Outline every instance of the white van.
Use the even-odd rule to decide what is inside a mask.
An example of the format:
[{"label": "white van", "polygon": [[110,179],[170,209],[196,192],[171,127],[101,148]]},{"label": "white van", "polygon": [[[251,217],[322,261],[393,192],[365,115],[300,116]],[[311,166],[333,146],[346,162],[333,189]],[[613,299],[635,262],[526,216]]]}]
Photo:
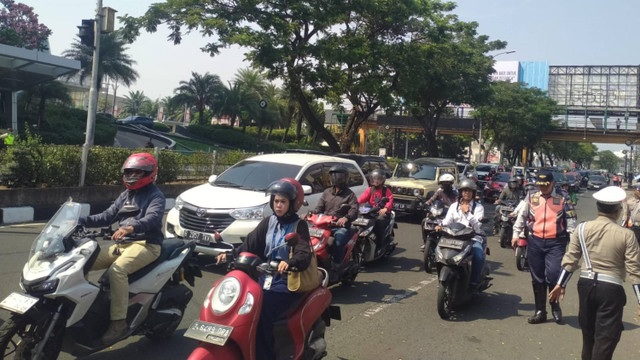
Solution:
[{"label": "white van", "polygon": [[368,186],[362,171],[353,160],[321,155],[288,153],[280,154],[259,155],[241,161],[218,176],[212,175],[207,183],[188,190],[178,196],[174,208],[170,210],[165,223],[164,231],[167,238],[180,238],[191,239],[196,242],[196,252],[215,256],[221,252],[228,250],[224,245],[216,243],[213,233],[217,232],[221,234],[224,241],[237,245],[244,241],[248,233],[256,227],[262,218],[272,214],[269,204],[269,199],[264,190],[274,181],[287,177],[294,178],[302,184],[305,191],[305,199],[307,203],[298,212],[301,216],[314,209],[322,193],[330,184],[329,169],[335,165],[342,165],[349,170],[349,185],[356,196],[360,196]]}]

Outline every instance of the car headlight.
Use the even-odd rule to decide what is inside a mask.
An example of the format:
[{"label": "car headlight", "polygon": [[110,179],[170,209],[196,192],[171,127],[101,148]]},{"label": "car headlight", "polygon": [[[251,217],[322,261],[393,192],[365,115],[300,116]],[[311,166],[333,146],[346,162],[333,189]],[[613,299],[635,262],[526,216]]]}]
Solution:
[{"label": "car headlight", "polygon": [[257,207],[245,208],[237,209],[230,212],[230,216],[237,220],[262,220],[264,211],[264,206],[262,205]]},{"label": "car headlight", "polygon": [[182,209],[185,203],[185,201],[179,196],[178,196],[175,201],[174,208],[179,211]]},{"label": "car headlight", "polygon": [[233,277],[227,277],[217,286],[213,293],[211,304],[211,308],[215,314],[222,314],[229,310],[236,302],[240,296],[241,286],[239,280]]},{"label": "car headlight", "polygon": [[413,195],[416,196],[421,196],[423,194],[423,190],[421,189],[414,189],[413,191]]}]

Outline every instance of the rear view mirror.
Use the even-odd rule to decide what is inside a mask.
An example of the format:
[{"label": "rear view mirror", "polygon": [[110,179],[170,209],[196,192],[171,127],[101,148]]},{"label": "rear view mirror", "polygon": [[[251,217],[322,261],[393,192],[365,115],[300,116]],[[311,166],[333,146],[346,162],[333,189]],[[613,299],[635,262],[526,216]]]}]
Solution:
[{"label": "rear view mirror", "polygon": [[211,175],[208,179],[208,183],[212,185],[213,185],[214,181],[217,179],[217,175]]},{"label": "rear view mirror", "polygon": [[308,195],[312,193],[312,187],[308,185],[302,185],[303,193],[306,195]]},{"label": "rear view mirror", "polygon": [[295,233],[290,233],[285,236],[285,241],[289,247],[294,247],[300,241],[300,237],[299,234]]}]

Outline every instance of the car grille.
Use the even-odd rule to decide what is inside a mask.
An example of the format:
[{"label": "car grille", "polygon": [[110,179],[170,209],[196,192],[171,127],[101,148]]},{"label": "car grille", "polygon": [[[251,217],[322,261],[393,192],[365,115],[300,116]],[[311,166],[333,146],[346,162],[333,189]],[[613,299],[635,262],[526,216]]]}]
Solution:
[{"label": "car grille", "polygon": [[183,207],[180,211],[179,221],[182,228],[192,230],[208,233],[221,232],[225,230],[229,225],[236,220],[228,214],[206,214],[203,216],[198,216],[195,211]]},{"label": "car grille", "polygon": [[[405,195],[414,196],[414,192],[415,188],[411,188],[399,187],[393,186],[395,187],[391,187],[392,193],[395,194]],[[420,196],[424,196],[424,190],[422,189],[417,189],[419,190],[419,194]]]}]

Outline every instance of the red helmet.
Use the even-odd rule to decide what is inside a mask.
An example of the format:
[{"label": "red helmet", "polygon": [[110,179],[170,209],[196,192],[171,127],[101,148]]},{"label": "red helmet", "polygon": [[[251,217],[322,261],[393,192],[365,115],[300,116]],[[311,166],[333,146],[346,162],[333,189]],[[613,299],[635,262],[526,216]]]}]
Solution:
[{"label": "red helmet", "polygon": [[290,207],[289,212],[296,213],[300,208],[304,201],[304,193],[301,184],[297,180],[290,178],[283,178],[283,179],[275,181],[268,186],[266,193],[271,196],[270,205],[271,209],[273,210],[274,195],[279,195],[287,198],[290,202]]},{"label": "red helmet", "polygon": [[[157,161],[150,153],[137,153],[129,156],[122,166],[123,178],[124,185],[131,190],[136,190],[154,182],[156,180],[158,169]],[[143,172],[136,173],[136,169]]]}]

